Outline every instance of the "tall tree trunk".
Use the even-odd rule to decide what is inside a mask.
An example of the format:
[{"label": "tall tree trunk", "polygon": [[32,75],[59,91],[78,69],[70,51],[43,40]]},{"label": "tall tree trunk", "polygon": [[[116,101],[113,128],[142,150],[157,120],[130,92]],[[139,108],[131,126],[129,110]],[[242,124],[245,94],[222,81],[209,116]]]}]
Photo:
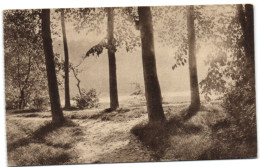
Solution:
[{"label": "tall tree trunk", "polygon": [[249,56],[250,56],[251,61],[254,63],[254,18],[253,5],[250,4],[246,4],[245,7],[245,13],[247,21],[246,30],[247,30],[246,35],[246,40],[248,51],[247,51]]},{"label": "tall tree trunk", "polygon": [[239,21],[242,29],[243,35],[243,40],[242,44],[245,50],[246,59],[245,62],[247,66],[246,67],[248,73],[247,73],[250,77],[246,77],[245,80],[249,82],[252,88],[255,89],[255,77],[251,77],[252,76],[255,76],[254,55],[254,22],[253,9],[253,5],[249,4],[246,4],[244,9],[242,4],[238,4],[240,5],[237,5],[238,15]]},{"label": "tall tree trunk", "polygon": [[198,83],[197,70],[196,58],[195,54],[196,44],[195,34],[194,21],[194,7],[192,6],[187,6],[187,25],[188,35],[188,39],[189,53],[188,51],[189,57],[189,65],[190,81],[191,99],[190,111],[188,112],[195,112],[199,109],[200,105],[200,100]]},{"label": "tall tree trunk", "polygon": [[61,10],[61,18],[62,32],[63,38],[64,52],[65,60],[64,65],[65,81],[65,108],[70,108],[71,106],[70,102],[70,98],[69,81],[69,59],[68,50],[66,34],[65,22],[64,15],[64,10]]},{"label": "tall tree trunk", "polygon": [[154,45],[153,28],[152,21],[152,17],[150,7],[138,7],[139,21],[139,26],[141,33],[142,53],[143,69],[145,88],[145,95],[147,103],[148,116],[150,125],[151,124],[160,124],[164,123],[166,119],[164,113],[162,106],[162,102],[161,93],[160,87],[157,75],[156,64]]},{"label": "tall tree trunk", "polygon": [[255,62],[254,53],[255,55],[254,48],[254,18],[253,5],[249,4],[246,4],[245,7],[245,12],[247,21],[246,30],[247,30],[245,44],[247,45],[245,46],[247,49],[247,56],[249,56],[248,70],[249,68],[250,70],[250,74],[251,74],[249,78],[250,85],[251,85],[254,92],[255,92]]},{"label": "tall tree trunk", "polygon": [[43,9],[42,12],[42,31],[43,45],[45,57],[45,61],[47,73],[48,82],[49,92],[51,107],[52,119],[53,123],[61,123],[64,121],[64,117],[61,108],[60,103],[60,99],[58,89],[57,79],[55,69],[54,56],[53,52],[51,35],[50,24],[50,10],[48,9]]},{"label": "tall tree trunk", "polygon": [[114,43],[114,35],[113,37],[114,25],[113,26],[114,19],[113,8],[107,8],[108,12],[107,28],[108,38],[108,51],[109,69],[109,77],[110,95],[110,108],[112,111],[119,107],[118,98],[117,84],[116,67],[116,62],[115,53],[116,49]]}]

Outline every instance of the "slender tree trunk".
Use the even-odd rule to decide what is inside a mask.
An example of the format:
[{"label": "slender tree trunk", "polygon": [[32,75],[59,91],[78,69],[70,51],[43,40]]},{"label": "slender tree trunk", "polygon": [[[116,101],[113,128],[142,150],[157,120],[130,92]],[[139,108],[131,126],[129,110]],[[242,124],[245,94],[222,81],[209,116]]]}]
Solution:
[{"label": "slender tree trunk", "polygon": [[61,10],[61,18],[62,32],[63,38],[64,52],[65,60],[64,65],[65,81],[65,108],[70,108],[71,106],[70,102],[70,98],[69,81],[69,59],[68,50],[66,34],[65,22],[64,15],[64,10]]},{"label": "slender tree trunk", "polygon": [[24,91],[22,90],[20,90],[19,104],[19,109],[23,109],[24,107],[24,103],[23,105],[24,101]]},{"label": "slender tree trunk", "polygon": [[199,109],[200,105],[200,100],[198,83],[197,70],[196,57],[195,53],[196,41],[195,37],[194,18],[194,7],[192,6],[187,6],[187,23],[188,37],[189,53],[188,51],[189,57],[189,65],[190,81],[191,99],[190,111],[188,112],[195,112]]},{"label": "slender tree trunk", "polygon": [[145,95],[147,103],[148,116],[150,125],[151,124],[161,124],[165,122],[166,120],[162,106],[162,102],[161,93],[160,87],[157,75],[156,64],[154,45],[153,28],[152,21],[152,17],[150,7],[138,7],[139,20],[139,24],[141,33],[142,53],[143,69],[145,88]]},{"label": "slender tree trunk", "polygon": [[[26,107],[25,92],[27,86],[28,88],[28,81],[30,76],[31,70],[31,61],[32,57],[29,57],[28,65],[28,69],[26,79],[25,77],[23,88],[21,85],[20,74],[19,65],[18,68],[19,81],[20,79],[19,84],[20,91],[19,104],[19,109],[24,109],[25,105]],[[18,60],[20,60],[19,58]]]},{"label": "slender tree trunk", "polygon": [[113,37],[114,25],[113,26],[114,19],[113,8],[108,8],[108,17],[107,24],[108,30],[107,28],[108,34],[108,51],[109,69],[109,77],[110,95],[110,108],[112,111],[119,107],[118,96],[117,85],[116,66],[116,62],[115,53],[116,49],[114,45],[114,35]]},{"label": "slender tree trunk", "polygon": [[82,98],[82,94],[80,86],[80,82],[81,82],[79,78],[78,79],[77,74],[74,68],[72,68],[73,73],[75,78],[76,78],[77,82],[77,87],[80,95]]},{"label": "slender tree trunk", "polygon": [[[17,69],[18,77],[17,75],[18,79],[18,86],[20,90],[20,95],[18,101],[19,105],[18,103],[18,109],[21,109],[22,97],[21,98],[22,95],[21,90],[22,92],[21,84],[20,69],[20,56],[18,53],[17,62]],[[18,39],[17,42],[18,44]],[[18,38],[19,40],[19,37]]]},{"label": "slender tree trunk", "polygon": [[43,9],[42,12],[42,31],[43,45],[45,56],[45,61],[47,73],[49,92],[51,106],[52,120],[55,123],[61,123],[64,121],[64,117],[61,108],[60,104],[60,100],[56,75],[55,69],[54,56],[53,52],[51,35],[50,24],[50,10],[48,9]]}]

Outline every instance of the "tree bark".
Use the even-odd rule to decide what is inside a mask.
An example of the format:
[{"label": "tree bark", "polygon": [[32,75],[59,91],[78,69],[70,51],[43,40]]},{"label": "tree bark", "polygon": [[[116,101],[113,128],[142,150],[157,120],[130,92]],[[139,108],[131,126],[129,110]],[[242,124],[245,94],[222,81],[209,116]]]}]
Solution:
[{"label": "tree bark", "polygon": [[189,53],[189,65],[190,81],[191,99],[190,111],[188,112],[195,112],[199,109],[200,105],[200,100],[198,83],[197,68],[196,57],[195,53],[197,52],[195,51],[196,47],[195,31],[194,22],[194,7],[192,6],[187,6],[187,22],[188,38],[188,42],[189,50],[188,55]]},{"label": "tree bark", "polygon": [[19,109],[23,109],[24,107],[24,90],[22,90],[24,89],[20,90],[19,104]]},{"label": "tree bark", "polygon": [[247,45],[248,51],[247,51],[249,56],[250,56],[252,62],[254,63],[254,18],[253,5],[249,4],[246,4],[245,7],[245,13],[247,21],[246,30],[247,30],[245,34],[246,34],[246,38],[247,37],[245,42]]},{"label": "tree bark", "polygon": [[48,9],[43,9],[42,12],[42,31],[43,45],[45,57],[45,61],[47,73],[48,82],[49,94],[51,106],[52,119],[53,123],[61,123],[64,121],[64,117],[61,108],[60,103],[60,99],[58,89],[57,79],[55,69],[54,56],[53,52],[51,35],[50,24],[50,10]]},{"label": "tree bark", "polygon": [[247,64],[246,68],[250,77],[247,77],[246,80],[248,80],[252,88],[255,89],[255,77],[251,77],[251,76],[255,76],[255,72],[254,51],[254,22],[253,5],[249,4],[247,4],[246,3],[244,11],[242,5],[238,5],[241,7],[241,11],[239,12],[240,20],[241,25],[244,37],[243,41],[243,45],[245,50],[245,52],[247,59]]},{"label": "tree bark", "polygon": [[118,96],[117,85],[116,66],[116,62],[115,53],[116,49],[114,45],[114,35],[113,37],[114,25],[113,26],[114,19],[113,8],[107,8],[108,16],[107,24],[108,38],[108,51],[109,69],[109,78],[110,96],[110,108],[112,111],[119,107]]},{"label": "tree bark", "polygon": [[64,65],[65,81],[65,108],[70,108],[71,106],[70,102],[70,98],[69,81],[69,59],[68,50],[66,34],[65,22],[64,15],[64,10],[61,10],[61,18],[62,32],[63,38],[64,52],[65,60]]},{"label": "tree bark", "polygon": [[150,125],[151,124],[161,124],[165,122],[166,120],[162,106],[162,100],[160,87],[157,75],[156,64],[154,45],[153,28],[152,21],[152,17],[150,7],[138,7],[139,21],[139,26],[141,33],[142,55],[143,69],[145,88],[145,95],[147,104],[148,116]]}]

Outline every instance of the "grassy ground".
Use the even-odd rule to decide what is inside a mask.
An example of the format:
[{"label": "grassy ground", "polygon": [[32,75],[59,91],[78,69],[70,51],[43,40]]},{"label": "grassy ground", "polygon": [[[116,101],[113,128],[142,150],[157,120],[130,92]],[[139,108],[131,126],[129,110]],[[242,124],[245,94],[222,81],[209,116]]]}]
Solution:
[{"label": "grassy ground", "polygon": [[109,112],[99,108],[95,109],[72,111],[63,111],[67,121],[63,125],[56,127],[50,123],[51,119],[50,112],[26,112],[22,113],[8,112],[6,117],[7,127],[8,161],[9,165],[40,165],[63,164],[92,163],[129,162],[162,161],[190,160],[207,159],[251,158],[256,156],[256,152],[251,150],[257,148],[253,145],[249,146],[248,144],[230,140],[225,135],[230,125],[228,122],[229,117],[225,111],[216,104],[203,106],[197,114],[187,121],[183,121],[181,117],[189,105],[185,104],[174,105],[167,103],[164,107],[165,114],[168,120],[164,127],[151,127],[147,126],[147,115],[145,106],[136,104],[126,105],[114,112]]}]

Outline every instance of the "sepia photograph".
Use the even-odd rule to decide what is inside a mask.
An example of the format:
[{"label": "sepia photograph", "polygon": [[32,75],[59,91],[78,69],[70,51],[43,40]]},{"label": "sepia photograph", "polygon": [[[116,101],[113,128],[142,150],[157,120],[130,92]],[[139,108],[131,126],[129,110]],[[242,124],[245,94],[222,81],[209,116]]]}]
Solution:
[{"label": "sepia photograph", "polygon": [[187,5],[104,7],[6,9],[2,11],[3,23],[2,29],[3,33],[4,97],[6,145],[7,166],[32,166],[124,163],[149,162],[162,162],[208,160],[257,159],[256,88],[254,14],[254,5],[247,3],[242,4]]}]

